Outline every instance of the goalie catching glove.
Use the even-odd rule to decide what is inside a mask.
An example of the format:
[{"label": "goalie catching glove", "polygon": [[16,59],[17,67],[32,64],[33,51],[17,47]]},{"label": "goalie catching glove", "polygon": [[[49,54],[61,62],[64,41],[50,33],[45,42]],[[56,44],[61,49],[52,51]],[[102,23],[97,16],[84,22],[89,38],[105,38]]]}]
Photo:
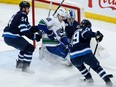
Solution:
[{"label": "goalie catching glove", "polygon": [[96,37],[95,37],[97,42],[101,42],[104,36],[103,35],[100,31],[97,31],[96,33]]}]

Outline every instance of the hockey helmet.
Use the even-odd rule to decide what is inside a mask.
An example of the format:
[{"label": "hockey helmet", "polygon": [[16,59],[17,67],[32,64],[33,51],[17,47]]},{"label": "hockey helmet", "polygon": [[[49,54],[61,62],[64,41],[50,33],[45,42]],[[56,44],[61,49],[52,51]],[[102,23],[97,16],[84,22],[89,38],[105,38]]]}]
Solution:
[{"label": "hockey helmet", "polygon": [[66,15],[67,17],[67,13],[65,9],[63,8],[59,8],[57,12],[57,14],[58,14],[65,17]]},{"label": "hockey helmet", "polygon": [[80,23],[80,27],[84,28],[85,27],[89,27],[90,29],[92,25],[90,21],[86,19],[82,20],[82,22]]},{"label": "hockey helmet", "polygon": [[75,13],[73,9],[69,9],[68,11],[67,18],[71,18],[75,19]]},{"label": "hockey helmet", "polygon": [[30,3],[29,3],[26,1],[22,1],[19,5],[20,9],[28,7],[30,8]]}]

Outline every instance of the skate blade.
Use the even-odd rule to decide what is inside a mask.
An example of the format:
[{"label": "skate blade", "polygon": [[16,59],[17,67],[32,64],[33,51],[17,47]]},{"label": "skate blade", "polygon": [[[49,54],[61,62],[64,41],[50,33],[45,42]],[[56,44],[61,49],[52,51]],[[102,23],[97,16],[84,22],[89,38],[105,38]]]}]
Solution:
[{"label": "skate blade", "polygon": [[34,74],[35,72],[31,70],[23,70],[22,72],[30,74]]}]

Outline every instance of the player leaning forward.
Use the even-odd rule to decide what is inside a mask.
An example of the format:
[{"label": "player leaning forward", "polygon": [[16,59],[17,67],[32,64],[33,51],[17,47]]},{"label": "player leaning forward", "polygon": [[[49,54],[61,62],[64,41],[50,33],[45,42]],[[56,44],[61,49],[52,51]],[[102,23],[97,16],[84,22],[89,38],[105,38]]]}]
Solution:
[{"label": "player leaning forward", "polygon": [[91,38],[96,38],[97,42],[100,42],[102,40],[103,36],[99,31],[95,32],[92,31],[91,26],[92,26],[90,21],[85,19],[81,22],[80,27],[81,27],[80,31],[78,30],[74,33],[72,41],[72,46],[70,54],[71,61],[73,65],[77,68],[86,79],[87,82],[93,82],[93,81],[92,77],[90,73],[86,68],[84,64],[86,63],[88,65],[105,81],[107,86],[112,87],[112,83],[109,77],[101,66],[99,62],[96,58],[92,52],[91,48],[90,47],[90,42]]},{"label": "player leaning forward", "polygon": [[14,14],[11,18],[7,26],[5,27],[3,35],[5,43],[8,45],[13,47],[19,50],[20,50],[20,52],[18,56],[17,65],[16,63],[16,68],[21,69],[23,70],[21,71],[27,72],[29,69],[30,64],[32,59],[32,55],[34,51],[35,47],[31,44],[24,38],[21,36],[25,36],[32,40],[37,40],[38,42],[41,38],[41,36],[37,34],[33,34],[34,32],[38,32],[39,30],[38,31],[38,26],[31,26],[28,21],[28,17],[27,16],[29,12],[30,4],[28,2],[24,1],[23,1],[19,4],[20,10],[21,11],[18,11],[15,15]]},{"label": "player leaning forward", "polygon": [[[63,20],[65,20],[67,15],[67,13],[65,9],[63,8],[59,8],[57,12],[56,17],[50,17],[43,19],[41,19],[38,25],[39,28],[41,32],[43,32],[42,38],[43,40],[43,44],[45,47],[46,50],[47,48],[48,53],[51,53],[56,55],[67,61],[67,63],[66,61],[67,65],[71,65],[70,64],[66,59],[66,57],[68,53],[68,49],[65,48],[69,47],[69,45],[65,32],[64,28],[65,30],[65,24]],[[48,57],[48,54],[45,54],[45,58],[46,57]],[[44,54],[40,54],[43,55],[44,55]],[[44,50],[43,48],[42,50]]]}]

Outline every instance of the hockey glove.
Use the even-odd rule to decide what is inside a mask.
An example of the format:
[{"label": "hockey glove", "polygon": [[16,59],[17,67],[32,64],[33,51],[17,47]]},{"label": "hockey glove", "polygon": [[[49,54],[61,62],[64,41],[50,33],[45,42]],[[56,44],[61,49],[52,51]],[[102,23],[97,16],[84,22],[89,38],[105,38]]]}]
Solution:
[{"label": "hockey glove", "polygon": [[72,47],[72,46],[73,45],[70,44],[66,45],[66,49],[68,49],[69,53],[70,51]]},{"label": "hockey glove", "polygon": [[96,37],[95,37],[97,42],[101,42],[104,36],[103,35],[100,31],[97,31],[96,33]]},{"label": "hockey glove", "polygon": [[38,26],[32,26],[30,29],[31,32],[34,33],[39,31]]},{"label": "hockey glove", "polygon": [[45,33],[49,32],[49,30],[47,26],[47,25],[42,24],[38,24],[38,29],[45,32]]},{"label": "hockey glove", "polygon": [[53,31],[54,30],[50,30],[47,32],[47,36],[52,40],[55,40],[56,35],[55,34]]},{"label": "hockey glove", "polygon": [[42,37],[40,36],[42,35],[36,34],[35,33],[34,41],[35,39],[38,43]]}]

